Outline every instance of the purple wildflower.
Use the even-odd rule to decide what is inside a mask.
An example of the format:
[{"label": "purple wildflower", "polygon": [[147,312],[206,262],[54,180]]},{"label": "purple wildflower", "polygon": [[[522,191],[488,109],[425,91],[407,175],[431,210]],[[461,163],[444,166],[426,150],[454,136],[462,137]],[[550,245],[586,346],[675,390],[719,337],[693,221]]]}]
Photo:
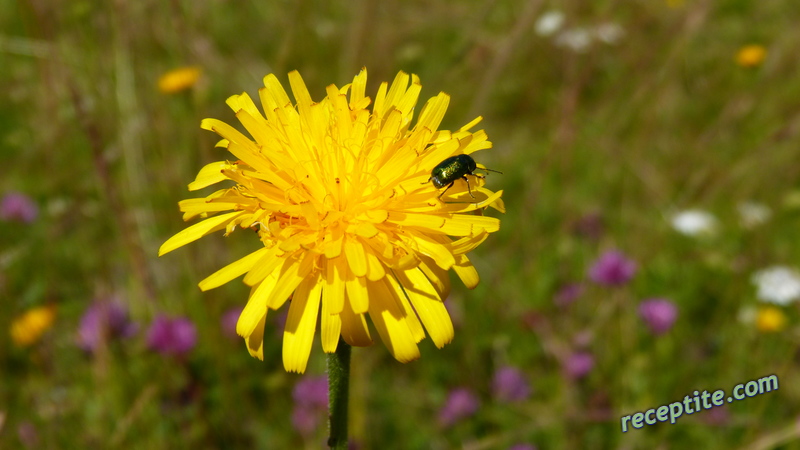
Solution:
[{"label": "purple wildflower", "polygon": [[291,417],[292,422],[296,430],[302,434],[307,436],[313,433],[313,432],[325,418],[328,405],[328,384],[326,375],[319,376],[309,376],[305,377],[296,384],[293,391],[294,406]]},{"label": "purple wildflower", "polygon": [[87,352],[93,353],[106,341],[116,338],[127,338],[135,334],[138,329],[138,325],[130,321],[125,307],[115,301],[96,301],[88,307],[81,319],[78,331],[78,345]]},{"label": "purple wildflower", "polygon": [[577,352],[570,355],[563,363],[563,367],[567,376],[572,379],[578,379],[584,377],[590,372],[594,365],[594,358],[589,352]]},{"label": "purple wildflower", "polygon": [[596,283],[601,285],[614,286],[622,285],[628,282],[634,275],[637,269],[637,265],[635,261],[629,259],[622,253],[618,251],[608,251],[600,256],[595,262],[589,270],[588,274],[590,279]]},{"label": "purple wildflower", "polygon": [[556,305],[560,307],[567,307],[580,297],[583,293],[585,289],[584,285],[580,283],[571,283],[561,287],[556,293],[553,300]]},{"label": "purple wildflower", "polygon": [[492,384],[494,396],[500,401],[509,402],[523,401],[530,396],[531,389],[524,373],[515,367],[506,366],[497,370],[494,375]]},{"label": "purple wildflower", "polygon": [[535,450],[538,448],[534,445],[530,444],[516,444],[511,447],[509,447],[509,450]]},{"label": "purple wildflower", "polygon": [[243,307],[234,307],[229,309],[222,315],[221,320],[221,326],[223,335],[231,339],[234,339],[238,337],[236,329],[238,320],[243,310]]},{"label": "purple wildflower", "polygon": [[10,192],[5,195],[0,203],[0,219],[8,221],[15,221],[25,223],[30,223],[34,221],[38,214],[38,208],[34,202],[27,196],[21,193],[15,192]]},{"label": "purple wildflower", "polygon": [[147,334],[147,343],[149,348],[164,355],[172,355],[179,356],[187,353],[192,350],[196,343],[197,337],[196,329],[193,323],[187,318],[169,318],[165,316],[158,316],[153,322],[150,327]]},{"label": "purple wildflower", "polygon": [[439,422],[444,426],[450,426],[463,419],[475,414],[479,408],[480,403],[477,397],[470,391],[464,388],[460,388],[452,390],[439,413]]},{"label": "purple wildflower", "polygon": [[655,335],[659,335],[664,333],[671,329],[677,318],[678,314],[678,310],[675,304],[667,299],[654,298],[643,301],[639,307],[639,314],[644,321]]}]

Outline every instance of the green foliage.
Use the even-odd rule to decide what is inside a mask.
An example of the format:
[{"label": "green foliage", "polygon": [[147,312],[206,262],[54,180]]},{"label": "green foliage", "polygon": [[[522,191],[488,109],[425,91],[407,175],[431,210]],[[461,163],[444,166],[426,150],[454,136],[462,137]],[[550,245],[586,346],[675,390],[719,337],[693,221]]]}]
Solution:
[{"label": "green foliage", "polygon": [[[263,75],[299,69],[316,100],[330,83],[345,84],[365,65],[369,71],[368,94],[400,69],[420,75],[425,99],[444,89],[453,98],[442,128],[457,128],[479,114],[495,147],[475,159],[504,173],[486,179],[492,190],[505,190],[501,230],[471,255],[483,281],[470,292],[455,279],[448,303],[457,326],[455,341],[439,351],[427,340],[421,344],[422,359],[402,366],[380,345],[353,351],[350,432],[363,448],[506,448],[521,442],[548,448],[681,448],[774,447],[799,435],[794,424],[800,410],[797,352],[800,317],[795,305],[782,307],[789,325],[782,332],[762,333],[740,313],[758,306],[750,275],[767,265],[795,265],[800,255],[797,233],[799,80],[796,73],[800,12],[793,1],[666,2],[554,2],[565,14],[564,30],[616,22],[625,32],[614,45],[594,39],[584,52],[576,52],[534,32],[534,23],[546,10],[515,1],[336,1],[260,2],[184,1],[92,2],[81,0],[54,9],[41,2],[2,2],[0,48],[1,192],[20,191],[39,205],[39,218],[31,224],[0,222],[0,330],[29,307],[57,305],[56,324],[30,348],[15,347],[6,331],[0,334],[0,448],[46,448],[319,448],[327,437],[323,416],[316,434],[304,437],[292,428],[292,388],[300,377],[282,371],[279,312],[268,316],[263,363],[249,356],[241,340],[224,337],[219,320],[229,307],[243,306],[249,292],[239,281],[203,294],[196,285],[203,277],[256,248],[255,235],[213,236],[157,259],[157,246],[184,226],[176,204],[202,165],[229,157],[198,124],[205,116],[236,123],[224,99],[246,90],[254,97]],[[778,391],[726,405],[723,419],[708,411],[622,434],[619,417],[683,399],[695,390],[725,389],[773,373],[782,381]],[[141,331],[90,356],[75,345],[80,318],[92,300],[114,294],[124,301]],[[557,306],[552,299],[563,285],[586,280],[586,269],[603,250],[618,248],[637,261],[640,270],[630,284],[612,289],[591,284],[571,306]],[[156,314],[187,315],[198,327],[196,348],[184,358],[163,357],[147,350],[143,332]],[[519,403],[503,403],[493,398],[491,384],[494,370],[507,364],[520,368],[532,383],[533,395]],[[637,314],[640,301],[652,297],[669,297],[680,309],[675,328],[654,337]],[[470,388],[482,401],[477,414],[447,428],[436,420],[450,389]],[[710,211],[720,220],[716,234],[700,237],[683,236],[669,225],[672,214],[690,207]],[[158,92],[157,79],[167,70],[186,65],[200,65],[204,75],[192,89],[169,95]],[[750,228],[741,226],[736,207],[747,200],[763,203],[774,211],[769,222]],[[596,365],[584,379],[566,378],[562,364],[571,351],[592,352]],[[734,60],[740,47],[753,43],[767,47],[767,60],[755,68],[742,68]],[[595,236],[577,232],[583,219],[594,213],[603,225]],[[324,373],[324,358],[317,343],[307,372]]]}]

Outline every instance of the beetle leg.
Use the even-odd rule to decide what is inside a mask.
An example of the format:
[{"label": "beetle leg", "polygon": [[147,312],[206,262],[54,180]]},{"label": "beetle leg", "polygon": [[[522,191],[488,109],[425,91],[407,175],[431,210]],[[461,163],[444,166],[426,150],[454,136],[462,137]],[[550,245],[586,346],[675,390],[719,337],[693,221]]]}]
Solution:
[{"label": "beetle leg", "polygon": [[473,194],[471,192],[471,188],[467,177],[465,175],[461,177],[465,180],[468,188],[468,192],[470,196],[474,199],[475,198]]},{"label": "beetle leg", "polygon": [[454,182],[452,182],[444,189],[445,190],[441,192],[437,198],[440,199],[448,189],[454,185]]},{"label": "beetle leg", "polygon": [[420,184],[425,184],[431,181],[432,177],[429,177],[428,180],[427,180],[424,182]]}]

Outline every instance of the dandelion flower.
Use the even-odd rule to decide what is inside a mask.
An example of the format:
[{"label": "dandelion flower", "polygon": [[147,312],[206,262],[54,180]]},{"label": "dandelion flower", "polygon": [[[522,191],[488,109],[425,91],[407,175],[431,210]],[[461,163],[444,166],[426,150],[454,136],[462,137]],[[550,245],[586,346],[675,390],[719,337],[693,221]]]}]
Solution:
[{"label": "dandelion flower", "polygon": [[227,102],[252,139],[217,119],[205,119],[200,126],[225,138],[217,145],[228,149],[237,160],[212,162],[203,168],[188,189],[197,190],[225,180],[237,183],[206,196],[179,202],[185,221],[197,217],[205,219],[170,238],[159,250],[161,255],[218,230],[250,229],[256,232],[264,246],[199,282],[202,291],[217,287],[245,274],[243,282],[251,287],[250,298],[238,321],[237,330],[252,355],[263,360],[263,337],[267,310],[278,310],[291,297],[283,338],[284,369],[302,373],[306,368],[318,317],[320,321],[322,348],[327,353],[335,352],[340,336],[350,345],[365,346],[373,342],[366,320],[367,316],[394,358],[405,363],[421,356],[417,345],[427,333],[438,348],[453,340],[453,326],[443,302],[450,290],[448,271],[452,269],[469,289],[476,286],[480,278],[466,255],[499,228],[499,219],[472,213],[490,206],[503,212],[502,193],[485,189],[483,178],[471,177],[471,198],[467,184],[459,179],[443,198],[429,180],[432,169],[446,158],[492,147],[484,130],[470,132],[481,117],[454,131],[438,130],[450,98],[443,92],[430,99],[421,110],[414,126],[410,125],[421,87],[418,77],[400,72],[392,84],[382,83],[374,100],[365,95],[367,72],[363,69],[350,83],[340,88],[330,84],[322,101],[314,102],[298,72],[288,74],[294,104],[274,75],[267,75],[259,93],[264,116],[246,93],[230,97]]},{"label": "dandelion flower", "polygon": [[737,64],[743,67],[755,67],[760,65],[766,57],[766,48],[757,44],[743,46],[736,54],[736,60]]},{"label": "dandelion flower", "polygon": [[161,92],[165,94],[171,94],[183,91],[194,86],[199,79],[202,73],[201,68],[196,66],[191,66],[187,67],[183,67],[166,72],[158,79],[158,87]]},{"label": "dandelion flower", "polygon": [[35,307],[27,311],[13,320],[11,326],[10,332],[12,340],[18,347],[27,347],[37,342],[41,337],[54,323],[56,314],[55,307],[51,306]]}]

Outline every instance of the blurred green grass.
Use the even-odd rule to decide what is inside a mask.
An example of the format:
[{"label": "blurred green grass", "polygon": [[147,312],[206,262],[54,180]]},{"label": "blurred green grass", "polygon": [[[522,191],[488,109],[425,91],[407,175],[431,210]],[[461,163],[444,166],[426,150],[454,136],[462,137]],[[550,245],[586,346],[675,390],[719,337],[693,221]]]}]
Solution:
[{"label": "blurred green grass", "polygon": [[[797,189],[799,108],[796,48],[800,48],[799,12],[792,1],[689,1],[673,9],[664,2],[433,1],[105,2],[74,1],[57,8],[45,0],[2,2],[0,48],[2,190],[23,192],[35,199],[42,213],[33,225],[2,223],[0,329],[8,329],[14,317],[32,306],[57,304],[56,325],[33,348],[15,348],[6,332],[0,333],[0,448],[24,446],[18,426],[32,423],[41,448],[176,448],[273,448],[320,447],[326,430],[306,439],[291,429],[291,389],[300,377],[282,372],[278,326],[268,319],[264,362],[250,358],[242,344],[223,338],[218,319],[227,308],[244,304],[248,291],[239,281],[202,294],[196,282],[256,246],[255,236],[212,237],[158,259],[157,246],[183,227],[176,204],[202,165],[220,158],[215,136],[198,128],[203,117],[236,122],[223,100],[244,90],[254,95],[264,74],[300,70],[315,100],[329,83],[345,84],[365,65],[369,71],[368,94],[400,70],[420,75],[425,99],[444,89],[452,98],[442,128],[453,129],[480,114],[495,149],[479,153],[479,162],[505,173],[486,180],[493,189],[503,189],[507,210],[500,230],[471,256],[483,280],[473,292],[454,281],[449,303],[458,322],[455,341],[440,351],[423,340],[421,361],[399,365],[381,345],[355,350],[351,432],[364,448],[506,448],[523,441],[544,448],[652,448],[660,441],[667,447],[757,447],[796,422],[800,408],[797,384],[798,311],[785,307],[789,326],[769,335],[737,319],[742,308],[757,303],[749,275],[767,265],[796,263],[798,213],[783,200]],[[183,362],[147,353],[142,336],[114,344],[103,354],[88,358],[74,344],[80,315],[95,297],[119,295],[144,328],[158,312],[189,316],[198,326],[199,344]],[[709,411],[622,435],[619,417],[681,399],[696,389],[726,389],[773,372],[780,376],[780,391],[725,406],[730,415],[722,424],[708,424]],[[620,248],[640,264],[633,283],[617,290],[592,287],[570,308],[556,308],[552,300],[559,286],[584,279],[587,268],[603,249]],[[567,29],[616,22],[625,34],[614,46],[595,41],[584,53],[574,52],[534,33],[534,22],[552,7],[564,11]],[[508,405],[492,400],[490,385],[493,370],[507,363],[526,371],[534,391],[529,401]],[[653,338],[636,315],[639,300],[655,296],[670,297],[681,310],[674,330]],[[461,386],[476,391],[484,404],[476,415],[450,428],[438,427],[435,418],[449,390]],[[705,240],[682,236],[669,226],[669,216],[685,208],[704,208],[720,218],[720,233]],[[194,89],[173,95],[159,94],[155,82],[166,70],[186,65],[199,65],[205,73]],[[559,361],[584,335],[597,364],[586,379],[565,379]],[[739,226],[736,205],[755,200],[774,209],[771,221],[750,231]],[[735,64],[736,51],[751,42],[766,46],[769,55],[761,66],[746,69]],[[588,214],[599,214],[605,230],[597,240],[576,235],[573,225]],[[324,359],[317,343],[308,373],[324,373]]]}]

